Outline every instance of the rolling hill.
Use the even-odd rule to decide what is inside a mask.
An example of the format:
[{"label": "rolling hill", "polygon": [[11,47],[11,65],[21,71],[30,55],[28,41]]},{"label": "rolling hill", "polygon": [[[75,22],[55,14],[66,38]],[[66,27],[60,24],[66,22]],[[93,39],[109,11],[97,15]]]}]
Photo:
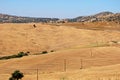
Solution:
[{"label": "rolling hill", "polygon": [[0,14],[0,23],[25,23],[38,22],[42,22],[46,23],[47,22],[60,20],[57,18],[42,18],[28,17],[17,16],[5,14]]},{"label": "rolling hill", "polygon": [[91,45],[102,44],[108,44],[112,41],[120,41],[120,36],[119,38],[120,32],[116,30],[96,30],[82,29],[78,29],[73,27],[65,26],[54,26],[48,25],[36,24],[37,28],[34,28],[32,23],[28,23],[30,24],[0,24],[0,46],[0,53],[1,55],[10,54],[15,54],[19,52],[23,51],[27,52],[28,51],[32,53],[32,54],[36,54],[42,52],[40,51],[45,51],[47,50],[48,52],[52,50],[56,51],[65,49],[79,46],[82,47]]},{"label": "rolling hill", "polygon": [[101,22],[102,20],[102,22],[106,21],[110,22],[114,21],[112,22],[120,23],[120,13],[104,12],[100,12],[100,13],[94,15],[86,16],[81,16],[71,19],[69,19],[69,21],[74,22]]},{"label": "rolling hill", "polygon": [[[119,80],[120,78],[120,68],[119,70],[120,64],[120,25],[115,22],[109,22],[103,21],[105,22],[87,22],[83,23],[79,22],[71,22],[62,24],[60,23],[48,24],[34,23],[4,23],[0,24],[0,57],[3,56],[7,56],[16,54],[23,51],[24,52],[30,52],[29,56],[27,56],[20,58],[8,59],[4,60],[0,60],[0,80],[8,80],[8,79],[13,71],[18,69],[23,72],[25,76],[22,80],[37,80],[38,77],[41,80]],[[96,15],[97,17],[109,15],[115,15],[112,13],[100,13]],[[46,51],[49,52],[45,54],[41,54],[42,51]],[[36,26],[37,27],[32,26],[35,24]]]},{"label": "rolling hill", "polygon": [[120,13],[114,13],[107,11],[105,12],[101,12],[97,14],[86,16],[81,16],[71,19],[67,18],[69,19],[62,19],[62,20],[58,18],[43,18],[31,17],[27,17],[17,16],[5,14],[0,14],[0,23],[25,23],[38,22],[36,23],[41,22],[48,23],[53,22],[51,23],[56,23],[67,22],[65,21],[70,22],[102,22],[106,21],[111,22],[115,22],[119,24],[120,24]]}]

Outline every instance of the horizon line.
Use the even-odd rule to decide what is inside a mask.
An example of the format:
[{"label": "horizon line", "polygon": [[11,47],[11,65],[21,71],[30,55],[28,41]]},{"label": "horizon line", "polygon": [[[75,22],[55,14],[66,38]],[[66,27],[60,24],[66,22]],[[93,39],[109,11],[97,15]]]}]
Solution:
[{"label": "horizon line", "polygon": [[87,15],[81,15],[76,17],[70,18],[65,18],[53,17],[45,17],[33,16],[25,16],[13,14],[5,13],[0,13],[1,14],[6,15],[19,17],[23,17],[36,18],[52,18],[65,19],[71,19],[83,16],[90,16],[95,15],[100,13],[109,12],[113,13],[114,14],[120,13],[120,12],[116,12],[108,11],[101,11],[99,12]]}]

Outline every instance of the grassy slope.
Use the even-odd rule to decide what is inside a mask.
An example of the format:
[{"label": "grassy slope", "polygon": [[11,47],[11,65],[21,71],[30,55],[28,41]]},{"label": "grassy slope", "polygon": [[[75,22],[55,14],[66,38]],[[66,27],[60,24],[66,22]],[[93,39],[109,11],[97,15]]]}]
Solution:
[{"label": "grassy slope", "polygon": [[[95,80],[100,78],[104,79],[108,79],[110,78],[114,80],[118,79],[120,69],[119,71],[120,64],[119,66],[120,60],[120,50],[119,46],[113,46],[115,47],[110,46],[106,47],[107,46],[99,47],[94,47],[93,45],[97,43],[101,44],[101,42],[103,43],[107,43],[112,40],[119,41],[120,41],[120,36],[119,38],[120,32],[118,31],[114,31],[110,30],[100,31],[90,30],[78,29],[70,27],[60,26],[52,26],[46,25],[36,24],[38,27],[34,29],[31,24],[0,24],[0,46],[1,44],[0,49],[1,55],[6,55],[15,54],[20,51],[29,51],[33,53],[37,53],[43,50],[55,50],[55,52],[43,55],[30,55],[29,57],[25,57],[18,59],[13,59],[4,61],[0,61],[0,80],[8,80],[8,76],[9,77],[11,72],[12,72],[16,69],[22,69],[20,70],[26,73],[24,80],[31,80],[36,79],[36,70],[28,70],[30,69],[34,69],[39,68],[40,70],[41,68],[40,73],[45,71],[46,72],[46,71],[49,73],[44,73],[40,74],[39,75],[41,79],[48,80],[48,78],[50,78],[49,80],[58,80],[62,79],[71,80],[76,80],[82,78],[82,80]],[[67,58],[67,72],[60,72],[58,71],[63,71],[63,60]],[[83,59],[83,68],[85,69],[80,70],[80,60]],[[42,65],[45,64],[53,64],[52,66],[50,65]],[[56,71],[52,74],[51,71]],[[92,56],[91,54],[92,51]]]},{"label": "grassy slope", "polygon": [[[49,77],[51,78],[49,80],[56,79],[54,80],[58,80],[61,78],[70,78],[67,80],[73,80],[82,78],[84,80],[91,79],[89,80],[93,79],[95,80],[101,78],[115,78],[112,80],[114,80],[118,77],[120,69],[119,70],[120,64],[119,66],[120,60],[119,56],[120,50],[120,48],[116,47],[101,47],[97,48],[93,48],[92,50],[93,52],[93,56],[90,55],[90,48],[84,49],[74,49],[59,51],[54,53],[50,53],[45,55],[33,55],[28,57],[24,57],[19,59],[13,59],[5,61],[0,61],[0,67],[1,71],[0,72],[1,76],[4,75],[5,77],[6,78],[11,75],[8,75],[16,69],[20,69],[21,71],[25,73],[25,78],[22,80],[26,79],[25,80],[30,78],[30,80],[31,80],[34,78],[36,78],[36,71],[35,69],[39,68],[40,70],[39,69],[40,75],[39,73],[40,78],[45,79],[43,80],[48,80],[48,76]],[[63,59],[67,59],[67,72],[60,72],[63,71]],[[83,68],[81,71],[80,66],[80,61],[78,61],[82,58],[83,60]],[[55,64],[57,63],[58,65],[49,66],[44,64]],[[112,59],[111,57],[112,55]],[[42,65],[43,64],[45,65]],[[44,72],[46,73],[43,73]],[[2,77],[1,78],[2,80]]]},{"label": "grassy slope", "polygon": [[120,32],[118,31],[113,31],[109,30],[105,31],[100,31],[90,30],[78,29],[71,27],[59,26],[51,26],[47,25],[35,24],[39,27],[36,28],[33,28],[32,23],[30,24],[0,24],[0,55],[2,55],[15,54],[21,51],[28,51],[34,53],[39,53],[40,51],[47,50],[59,50],[78,46],[80,47],[84,45],[90,45],[98,43],[106,43],[113,40],[116,41],[120,41],[120,36],[119,38]]}]

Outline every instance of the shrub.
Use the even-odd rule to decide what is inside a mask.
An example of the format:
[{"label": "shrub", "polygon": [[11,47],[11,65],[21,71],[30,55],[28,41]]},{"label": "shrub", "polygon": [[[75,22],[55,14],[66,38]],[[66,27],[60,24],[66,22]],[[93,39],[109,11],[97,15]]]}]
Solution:
[{"label": "shrub", "polygon": [[23,78],[24,77],[23,73],[18,70],[15,70],[17,71],[13,71],[15,72],[11,74],[13,76],[8,79],[10,80],[18,80]]},{"label": "shrub", "polygon": [[42,51],[41,55],[42,54],[47,54],[49,52],[45,51]]},{"label": "shrub", "polygon": [[28,54],[23,52],[19,52],[17,56],[17,57],[21,57],[29,55]]},{"label": "shrub", "polygon": [[29,50],[28,52],[27,50],[26,54],[30,54]]},{"label": "shrub", "polygon": [[52,52],[54,52],[54,50],[49,51]]}]

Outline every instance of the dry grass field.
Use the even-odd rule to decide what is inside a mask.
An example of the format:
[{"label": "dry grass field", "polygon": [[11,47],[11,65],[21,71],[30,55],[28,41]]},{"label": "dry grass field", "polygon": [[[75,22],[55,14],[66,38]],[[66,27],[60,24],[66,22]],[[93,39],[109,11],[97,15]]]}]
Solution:
[{"label": "dry grass field", "polygon": [[[120,80],[120,25],[113,23],[71,23],[59,24],[59,26],[56,24],[44,24],[36,23],[36,28],[32,27],[34,23],[18,24],[7,23],[3,24],[0,24],[0,56],[4,56],[16,54],[19,52],[23,51],[25,52],[29,51],[30,52],[29,56],[26,56],[21,58],[17,58],[5,60],[0,60],[0,80],[8,80],[11,74],[14,70],[18,69],[23,72],[25,76],[22,80],[37,80],[37,69],[39,70],[38,74],[39,80]],[[47,52],[49,53],[40,55],[38,54],[43,51],[49,51]],[[52,50],[53,52],[50,51]]]}]

